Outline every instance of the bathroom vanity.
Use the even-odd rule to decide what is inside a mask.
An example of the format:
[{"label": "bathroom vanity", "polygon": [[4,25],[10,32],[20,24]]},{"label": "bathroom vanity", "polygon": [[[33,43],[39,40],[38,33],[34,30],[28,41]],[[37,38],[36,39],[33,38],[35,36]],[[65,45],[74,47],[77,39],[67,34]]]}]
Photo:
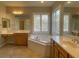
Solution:
[{"label": "bathroom vanity", "polygon": [[72,56],[65,50],[64,49],[62,46],[66,47],[64,46],[66,45],[60,44],[63,46],[58,45],[62,42],[56,43],[58,42],[52,39],[51,40],[51,50],[52,54],[51,52],[51,57],[56,58],[72,58]]},{"label": "bathroom vanity", "polygon": [[60,36],[60,38],[57,37],[59,36],[53,36],[51,40],[51,52],[50,50],[51,54],[50,53],[51,57],[56,58],[78,58],[79,56],[79,45],[77,46],[78,45],[71,42],[73,40],[71,38],[64,36]]},{"label": "bathroom vanity", "polygon": [[4,42],[7,44],[19,45],[26,46],[28,45],[28,38],[29,32],[28,31],[24,31],[20,30],[22,31],[17,31],[13,33],[7,33],[9,32],[5,33],[2,33],[1,36],[3,40],[4,38]]}]

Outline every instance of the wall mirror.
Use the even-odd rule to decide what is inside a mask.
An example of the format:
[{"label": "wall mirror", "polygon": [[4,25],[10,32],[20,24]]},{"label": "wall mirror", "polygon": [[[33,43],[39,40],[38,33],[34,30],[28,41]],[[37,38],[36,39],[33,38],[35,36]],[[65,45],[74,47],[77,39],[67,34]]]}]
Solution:
[{"label": "wall mirror", "polygon": [[10,20],[6,18],[2,18],[2,28],[9,28],[10,26]]},{"label": "wall mirror", "polygon": [[63,24],[63,33],[69,35],[67,34],[72,35],[79,35],[79,26],[78,28],[79,24],[79,4],[77,5],[76,3],[78,2],[74,2],[68,3],[66,2],[64,6],[64,17],[63,21],[64,19]]}]

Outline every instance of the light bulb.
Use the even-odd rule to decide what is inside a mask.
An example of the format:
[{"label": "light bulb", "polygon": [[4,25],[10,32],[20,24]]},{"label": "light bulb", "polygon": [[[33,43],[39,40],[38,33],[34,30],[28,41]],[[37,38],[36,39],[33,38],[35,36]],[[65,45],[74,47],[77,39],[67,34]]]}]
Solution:
[{"label": "light bulb", "polygon": [[23,12],[21,11],[14,11],[11,13],[16,14],[23,14]]},{"label": "light bulb", "polygon": [[72,2],[68,1],[67,3],[70,4]]},{"label": "light bulb", "polygon": [[44,1],[41,1],[41,3],[44,3]]}]

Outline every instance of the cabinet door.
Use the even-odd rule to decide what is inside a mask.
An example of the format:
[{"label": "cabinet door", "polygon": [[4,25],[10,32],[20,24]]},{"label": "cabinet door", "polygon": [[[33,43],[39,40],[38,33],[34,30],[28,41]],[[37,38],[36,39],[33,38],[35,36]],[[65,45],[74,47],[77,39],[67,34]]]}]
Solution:
[{"label": "cabinet door", "polygon": [[59,45],[54,41],[51,41],[54,43],[51,44],[52,48],[51,49],[51,56],[54,58],[71,58],[73,57],[68,54],[70,53],[68,53]]},{"label": "cabinet door", "polygon": [[50,55],[51,58],[55,57],[54,56],[54,49],[52,44],[51,43]]},{"label": "cabinet door", "polygon": [[59,58],[65,58],[61,52],[59,54]]},{"label": "cabinet door", "polygon": [[54,50],[55,48],[54,53],[55,58],[58,58],[59,54],[59,51],[55,46]]},{"label": "cabinet door", "polygon": [[51,40],[51,49],[50,54],[53,59],[54,57],[54,42],[55,41]]},{"label": "cabinet door", "polygon": [[64,50],[62,50],[64,49],[59,46],[58,48],[59,52],[59,58],[67,58],[68,57],[68,53]]},{"label": "cabinet door", "polygon": [[28,35],[27,33],[15,33],[14,36],[16,46],[17,45],[27,45]]},{"label": "cabinet door", "polygon": [[67,53],[65,50],[64,51],[62,47],[61,47],[56,43],[55,42],[55,47],[56,53],[55,51],[56,57],[61,58],[67,58]]},{"label": "cabinet door", "polygon": [[75,58],[69,54],[68,53],[68,58]]}]

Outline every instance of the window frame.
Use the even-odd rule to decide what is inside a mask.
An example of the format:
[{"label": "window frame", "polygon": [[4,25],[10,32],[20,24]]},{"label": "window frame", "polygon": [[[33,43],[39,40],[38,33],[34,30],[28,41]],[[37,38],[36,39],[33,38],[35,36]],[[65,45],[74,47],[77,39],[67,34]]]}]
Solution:
[{"label": "window frame", "polygon": [[63,14],[65,15],[63,16],[68,15],[69,19],[68,24],[68,31],[64,31],[64,16],[63,19],[63,32],[69,32],[70,30],[69,31],[70,27],[70,18],[71,18],[70,14],[66,13],[67,14]]},{"label": "window frame", "polygon": [[[48,33],[49,31],[49,20],[50,16],[49,18],[49,13],[34,13],[33,16],[33,32],[39,32],[37,33],[41,32]],[[34,15],[40,15],[40,31],[34,31]],[[42,31],[42,15],[48,15],[48,31]]]}]

